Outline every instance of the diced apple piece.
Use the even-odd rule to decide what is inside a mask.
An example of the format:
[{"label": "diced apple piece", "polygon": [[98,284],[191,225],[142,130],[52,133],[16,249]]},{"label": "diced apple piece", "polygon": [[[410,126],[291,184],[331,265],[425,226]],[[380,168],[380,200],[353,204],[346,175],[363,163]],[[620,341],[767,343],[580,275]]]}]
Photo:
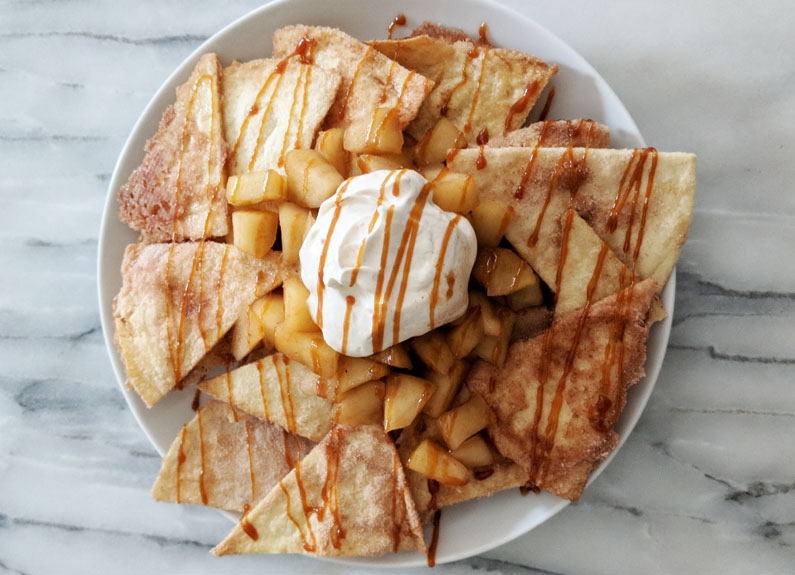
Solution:
[{"label": "diced apple piece", "polygon": [[440,431],[445,442],[451,450],[458,448],[465,440],[486,427],[490,423],[492,415],[490,410],[483,399],[477,395],[473,395],[468,401],[453,409],[442,414],[439,418]]},{"label": "diced apple piece", "polygon": [[278,228],[278,214],[269,211],[247,210],[239,210],[232,213],[232,224],[234,244],[237,248],[258,258],[264,257],[274,244]]},{"label": "diced apple piece", "polygon": [[250,308],[249,313],[254,315],[257,319],[263,330],[263,334],[262,338],[265,344],[269,347],[274,347],[275,331],[277,325],[283,321],[285,312],[283,295],[280,293],[270,293],[254,301]]},{"label": "diced apple piece", "polygon": [[338,374],[337,393],[343,393],[362,384],[371,381],[384,377],[389,374],[390,370],[388,366],[374,361],[368,358],[341,356],[338,366]]},{"label": "diced apple piece", "polygon": [[475,355],[500,367],[504,364],[508,349],[511,335],[516,319],[516,314],[507,308],[501,307],[498,312],[502,325],[502,334],[499,336],[485,336],[481,342],[474,350]]},{"label": "diced apple piece", "polygon": [[477,206],[479,200],[476,186],[474,180],[471,176],[445,169],[430,180],[433,191],[433,201],[443,210],[465,214]]},{"label": "diced apple piece", "polygon": [[502,239],[510,223],[515,219],[516,215],[515,210],[509,205],[499,200],[488,200],[481,203],[472,210],[472,217],[471,221],[476,234],[479,246],[492,247],[497,247]]},{"label": "diced apple piece", "polygon": [[386,432],[407,427],[422,409],[434,392],[434,384],[427,380],[404,374],[395,374],[388,377],[386,381],[386,392],[384,408],[384,418],[383,423]]},{"label": "diced apple piece", "polygon": [[482,292],[474,290],[469,292],[469,308],[479,307],[481,313],[485,335],[502,335],[503,324],[497,313],[497,304]]},{"label": "diced apple piece", "polygon": [[403,168],[403,166],[389,157],[370,154],[360,154],[354,157],[354,164],[352,168],[351,173],[355,175],[368,173],[379,170],[398,170]]},{"label": "diced apple piece", "polygon": [[424,376],[436,386],[434,393],[424,407],[424,412],[433,417],[438,417],[448,409],[460,386],[469,369],[469,363],[464,360],[458,359],[453,365],[447,374],[440,374],[430,369],[425,372]]},{"label": "diced apple piece", "polygon": [[412,369],[412,364],[411,359],[409,354],[405,347],[401,344],[397,344],[374,354],[370,358],[375,361],[393,367],[404,369]]},{"label": "diced apple piece", "polygon": [[470,480],[471,472],[465,465],[457,460],[441,446],[430,440],[424,439],[411,454],[407,462],[408,468],[436,481],[444,485],[457,486],[465,485]]},{"label": "diced apple piece", "polygon": [[451,328],[447,335],[447,341],[454,357],[459,358],[466,357],[480,342],[484,335],[484,328],[480,308],[476,307],[472,307],[467,313],[463,322],[458,325]]},{"label": "diced apple piece", "polygon": [[287,153],[285,160],[285,168],[287,176],[287,199],[304,207],[317,208],[327,199],[333,195],[344,180],[339,172],[317,150],[296,149]]},{"label": "diced apple piece", "polygon": [[346,130],[344,136],[344,148],[357,154],[366,153],[373,154],[400,153],[403,147],[404,139],[398,116],[394,108],[381,107],[376,109],[372,117],[363,117],[350,125]]},{"label": "diced apple piece", "polygon": [[226,199],[229,204],[235,206],[249,206],[267,201],[284,201],[286,197],[286,187],[284,179],[280,174],[272,170],[267,170],[228,177],[226,188]]},{"label": "diced apple piece", "polygon": [[276,349],[292,360],[296,361],[310,368],[315,373],[328,380],[336,376],[339,358],[339,354],[326,344],[320,331],[312,332],[294,332],[288,329],[285,322],[277,325],[274,336],[274,341]]},{"label": "diced apple piece", "polygon": [[472,277],[487,289],[487,296],[498,296],[510,294],[538,282],[537,277],[530,266],[520,257],[511,250],[503,248],[486,248],[479,249],[472,273]]},{"label": "diced apple piece", "polygon": [[279,205],[279,223],[281,231],[282,255],[282,260],[284,264],[289,265],[297,264],[299,260],[299,251],[308,232],[314,222],[314,219],[309,210],[292,203],[286,202]]},{"label": "diced apple piece", "polygon": [[411,340],[411,347],[424,363],[436,372],[444,374],[448,373],[453,364],[455,359],[443,335],[437,331],[432,331],[422,336],[416,337]]},{"label": "diced apple piece", "polygon": [[295,332],[312,332],[318,330],[318,326],[314,322],[307,305],[307,299],[309,296],[309,292],[297,276],[292,275],[285,278],[283,284],[285,315],[285,324],[288,330]]},{"label": "diced apple piece", "polygon": [[319,132],[314,148],[344,177],[347,171],[348,153],[344,148],[344,130],[339,127]]},{"label": "diced apple piece", "polygon": [[451,148],[458,147],[465,147],[466,140],[462,132],[460,132],[453,122],[443,116],[436,124],[420,141],[414,148],[414,157],[417,165],[422,166],[439,162],[444,162],[448,152]]},{"label": "diced apple piece", "polygon": [[249,353],[262,341],[265,334],[265,328],[251,305],[240,317],[233,327],[230,346],[230,350],[235,360],[239,361]]},{"label": "diced apple piece", "polygon": [[512,310],[516,311],[520,311],[529,307],[535,307],[543,304],[543,295],[540,284],[537,280],[535,283],[530,285],[507,296],[507,301]]},{"label": "diced apple piece", "polygon": [[336,421],[345,425],[380,425],[383,420],[383,414],[385,395],[385,385],[382,380],[367,382],[339,395],[337,399]]},{"label": "diced apple piece", "polygon": [[465,441],[457,448],[450,451],[451,455],[471,469],[491,465],[495,462],[495,457],[493,451],[481,435],[474,435]]}]

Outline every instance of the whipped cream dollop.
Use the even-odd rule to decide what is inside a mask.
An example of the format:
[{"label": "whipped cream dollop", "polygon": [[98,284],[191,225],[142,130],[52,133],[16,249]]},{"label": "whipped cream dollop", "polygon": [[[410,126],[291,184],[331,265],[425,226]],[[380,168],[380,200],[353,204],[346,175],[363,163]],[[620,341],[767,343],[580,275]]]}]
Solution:
[{"label": "whipped cream dollop", "polygon": [[343,354],[356,357],[368,356],[409,338],[426,333],[461,316],[468,307],[468,283],[477,252],[476,235],[469,221],[460,215],[442,210],[433,201],[432,185],[416,171],[404,170],[380,170],[348,179],[320,206],[317,218],[300,250],[301,279],[309,291],[308,308],[329,346]]}]

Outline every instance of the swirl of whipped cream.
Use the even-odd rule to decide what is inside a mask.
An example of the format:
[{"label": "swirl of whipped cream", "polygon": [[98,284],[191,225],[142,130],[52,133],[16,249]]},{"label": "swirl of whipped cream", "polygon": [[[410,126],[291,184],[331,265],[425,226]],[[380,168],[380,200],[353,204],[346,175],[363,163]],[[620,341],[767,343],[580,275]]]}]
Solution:
[{"label": "swirl of whipped cream", "polygon": [[348,179],[338,189],[335,195],[321,205],[317,218],[300,250],[301,278],[310,293],[307,303],[310,313],[322,331],[325,341],[338,352],[355,357],[367,356],[412,337],[421,335],[462,315],[468,307],[468,283],[477,252],[476,236],[469,221],[460,215],[442,210],[433,202],[431,185],[418,172],[405,169],[392,171],[380,170]]}]

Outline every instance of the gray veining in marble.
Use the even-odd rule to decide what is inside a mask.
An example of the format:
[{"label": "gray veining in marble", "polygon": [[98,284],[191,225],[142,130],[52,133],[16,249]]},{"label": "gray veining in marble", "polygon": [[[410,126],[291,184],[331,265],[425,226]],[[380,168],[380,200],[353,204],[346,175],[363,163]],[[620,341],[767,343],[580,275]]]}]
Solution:
[{"label": "gray veining in marble", "polygon": [[[437,568],[438,573],[614,574],[655,573],[795,573],[795,192],[795,130],[795,7],[786,0],[752,4],[740,2],[527,2],[507,1],[568,41],[602,73],[630,109],[647,141],[660,149],[698,153],[699,188],[691,235],[680,260],[676,310],[669,351],[650,404],[624,448],[579,502],[525,536],[482,556]],[[258,5],[255,1],[130,2],[1,0],[0,11],[0,269],[0,573],[174,573],[349,572],[341,567],[298,557],[212,559],[206,551],[226,533],[228,520],[204,509],[158,504],[148,492],[160,461],[123,402],[106,357],[96,305],[96,239],[108,181],[122,143],[147,101],[172,69],[208,35]]]}]

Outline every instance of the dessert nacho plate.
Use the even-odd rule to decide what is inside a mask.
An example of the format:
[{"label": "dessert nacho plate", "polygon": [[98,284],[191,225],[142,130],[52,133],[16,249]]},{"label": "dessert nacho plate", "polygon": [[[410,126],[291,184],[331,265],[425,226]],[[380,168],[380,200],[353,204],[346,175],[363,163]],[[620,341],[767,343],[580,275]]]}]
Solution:
[{"label": "dessert nacho plate", "polygon": [[[186,79],[202,53],[216,52],[225,66],[234,61],[270,56],[272,33],[281,26],[299,23],[338,27],[362,40],[385,37],[388,25],[398,11],[406,14],[408,30],[426,20],[463,29],[476,37],[481,21],[488,24],[489,40],[497,46],[517,49],[537,56],[561,68],[551,83],[556,92],[549,114],[549,119],[586,117],[610,126],[611,148],[644,147],[644,141],[626,108],[600,75],[568,45],[530,19],[488,0],[440,0],[430,3],[419,0],[405,0],[398,4],[384,0],[372,0],[363,5],[359,0],[339,0],[332,5],[318,0],[281,0],[259,8],[216,33],[187,58],[162,85],[137,122],[122,151],[110,182],[99,239],[98,278],[100,313],[108,350],[120,388],[137,420],[157,450],[163,454],[182,425],[194,416],[191,406],[194,390],[174,391],[149,410],[135,392],[125,387],[126,374],[114,341],[112,302],[121,285],[120,267],[126,245],[135,242],[138,235],[118,219],[118,190],[142,159],[145,141],[156,129],[163,111],[172,102],[175,88]],[[569,503],[548,493],[522,497],[516,489],[484,499],[471,501],[445,509],[436,557],[437,564],[452,561],[490,550],[525,533],[549,519]],[[629,390],[627,405],[615,428],[623,444],[635,425],[651,393],[664,358],[673,314],[676,277],[675,270],[660,297],[669,317],[653,326],[647,345],[646,376]],[[407,567],[425,565],[426,559],[422,554],[405,552],[373,558],[334,559],[356,565]],[[617,448],[591,475],[592,482],[618,452]],[[536,120],[547,97],[544,93],[529,119]]]}]

